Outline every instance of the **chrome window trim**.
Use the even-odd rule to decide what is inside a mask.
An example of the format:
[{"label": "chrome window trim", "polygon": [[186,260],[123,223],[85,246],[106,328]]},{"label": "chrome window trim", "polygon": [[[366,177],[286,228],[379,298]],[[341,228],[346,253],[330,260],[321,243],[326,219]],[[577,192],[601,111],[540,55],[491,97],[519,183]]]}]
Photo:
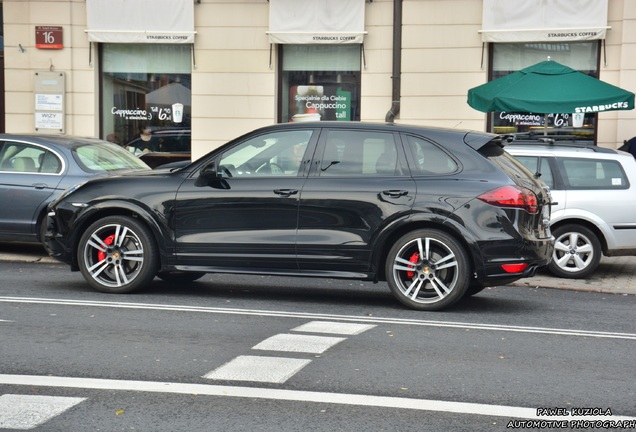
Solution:
[{"label": "chrome window trim", "polygon": [[35,175],[33,174],[48,176],[62,176],[66,169],[66,162],[59,152],[53,149],[40,144],[24,140],[16,139],[8,139],[4,138],[0,140],[0,144],[9,143],[13,142],[38,147],[46,151],[53,153],[58,159],[61,163],[61,169],[56,173],[29,172],[8,171],[0,169],[0,173],[4,173],[24,175]]}]

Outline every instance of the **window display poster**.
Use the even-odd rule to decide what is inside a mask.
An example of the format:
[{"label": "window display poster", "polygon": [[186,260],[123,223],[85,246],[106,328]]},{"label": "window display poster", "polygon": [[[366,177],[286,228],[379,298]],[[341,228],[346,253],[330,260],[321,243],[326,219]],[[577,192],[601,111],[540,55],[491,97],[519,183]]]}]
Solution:
[{"label": "window display poster", "polygon": [[352,93],[351,84],[337,83],[320,85],[312,84],[292,86],[290,89],[289,120],[293,122],[306,121],[319,121],[323,120],[338,121],[350,121],[352,117],[351,115]]}]

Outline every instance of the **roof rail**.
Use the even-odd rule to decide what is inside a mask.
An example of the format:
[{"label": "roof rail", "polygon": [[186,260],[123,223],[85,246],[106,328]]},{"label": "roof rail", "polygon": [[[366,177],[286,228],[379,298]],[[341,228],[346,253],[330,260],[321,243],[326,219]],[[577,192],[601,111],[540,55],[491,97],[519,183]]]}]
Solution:
[{"label": "roof rail", "polygon": [[616,153],[615,149],[600,147],[589,141],[581,141],[577,142],[571,141],[560,141],[549,138],[545,139],[526,140],[522,139],[507,142],[510,145],[522,145],[541,146],[553,148],[574,148],[587,149],[599,153]]}]

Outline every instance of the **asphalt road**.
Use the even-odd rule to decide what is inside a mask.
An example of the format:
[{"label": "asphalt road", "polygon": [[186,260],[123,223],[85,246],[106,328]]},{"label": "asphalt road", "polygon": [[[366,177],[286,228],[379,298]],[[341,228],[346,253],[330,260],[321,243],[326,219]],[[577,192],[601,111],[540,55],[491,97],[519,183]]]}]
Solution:
[{"label": "asphalt road", "polygon": [[[394,301],[385,285],[347,281],[211,275],[190,286],[173,286],[157,280],[143,293],[117,296],[91,291],[78,273],[71,273],[63,264],[0,263],[0,430],[15,430],[33,420],[35,431],[179,431],[183,430],[222,431],[324,431],[484,431],[522,428],[527,418],[556,422],[627,419],[627,425],[636,428],[636,379],[633,369],[636,346],[635,296],[514,286],[491,288],[445,312],[425,313],[409,310]],[[596,416],[571,417],[572,408],[594,408]],[[536,416],[539,408],[561,408],[560,416]]]}]

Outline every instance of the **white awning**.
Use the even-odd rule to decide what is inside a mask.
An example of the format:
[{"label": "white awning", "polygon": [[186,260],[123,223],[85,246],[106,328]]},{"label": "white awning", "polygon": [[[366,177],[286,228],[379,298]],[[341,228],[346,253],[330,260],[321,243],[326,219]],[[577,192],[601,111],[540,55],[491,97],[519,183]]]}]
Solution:
[{"label": "white awning", "polygon": [[484,42],[562,42],[605,39],[608,26],[608,0],[483,0],[483,17],[481,34]]},{"label": "white awning", "polygon": [[86,9],[87,9],[88,39],[92,42],[121,43],[194,43],[194,0],[87,0]]},{"label": "white awning", "polygon": [[270,0],[269,30],[268,34],[270,43],[291,44],[361,44],[365,33],[364,26],[365,0]]}]

